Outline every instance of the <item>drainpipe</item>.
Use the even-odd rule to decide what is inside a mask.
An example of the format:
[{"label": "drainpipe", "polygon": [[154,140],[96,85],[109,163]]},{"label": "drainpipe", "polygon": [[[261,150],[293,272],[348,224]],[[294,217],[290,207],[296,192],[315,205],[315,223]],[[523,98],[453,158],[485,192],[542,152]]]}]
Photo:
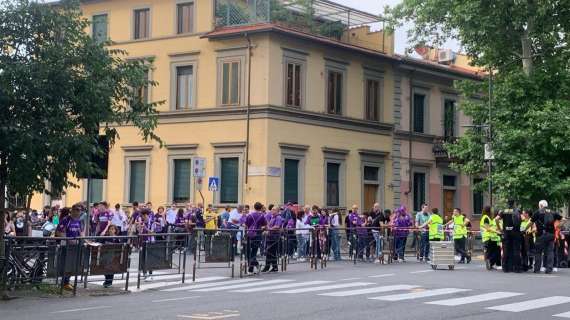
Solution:
[{"label": "drainpipe", "polygon": [[[246,32],[245,37],[248,43],[247,48],[248,54],[247,52],[248,75],[247,77],[248,81],[247,94],[246,117],[246,135],[245,158],[245,185],[247,188],[248,182],[248,172],[249,156],[250,134],[250,111],[251,101],[250,97],[251,91],[251,63],[252,49],[251,40],[248,34]],[[243,189],[242,191],[242,200],[243,198]]]},{"label": "drainpipe", "polygon": [[[409,178],[408,195],[412,193],[413,185],[413,173],[412,156],[413,146],[412,148],[413,140],[413,106],[414,102],[413,95],[413,76],[416,70],[417,69],[413,69],[409,75],[409,101],[410,99],[409,108],[409,130],[408,134],[409,152],[408,156],[409,170]],[[413,199],[411,199],[411,207],[413,210]],[[411,197],[413,198],[413,193]]]}]

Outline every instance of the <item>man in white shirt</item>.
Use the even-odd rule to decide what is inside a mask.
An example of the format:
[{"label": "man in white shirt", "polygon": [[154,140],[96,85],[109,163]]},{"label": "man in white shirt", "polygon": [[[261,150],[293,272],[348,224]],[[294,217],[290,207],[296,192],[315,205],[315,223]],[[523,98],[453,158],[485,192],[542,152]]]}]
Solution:
[{"label": "man in white shirt", "polygon": [[128,218],[126,214],[121,208],[120,204],[116,204],[114,209],[111,213],[112,215],[111,220],[111,224],[117,227],[120,231],[120,235],[122,236],[127,235],[128,229]]},{"label": "man in white shirt", "polygon": [[176,221],[177,213],[176,203],[172,203],[171,207],[167,210],[166,215],[166,220],[169,226],[175,225]]}]

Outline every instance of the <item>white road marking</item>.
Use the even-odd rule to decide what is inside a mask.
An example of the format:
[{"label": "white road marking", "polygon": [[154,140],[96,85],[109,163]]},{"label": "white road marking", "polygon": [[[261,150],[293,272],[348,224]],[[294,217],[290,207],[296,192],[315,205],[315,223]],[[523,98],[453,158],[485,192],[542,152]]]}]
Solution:
[{"label": "white road marking", "polygon": [[288,293],[292,294],[299,293],[311,292],[320,291],[331,290],[343,288],[356,287],[361,287],[371,285],[375,284],[374,283],[364,282],[355,282],[351,283],[347,283],[332,285],[320,286],[308,288],[305,288],[289,290],[276,292],[277,293]]},{"label": "white road marking", "polygon": [[252,283],[240,284],[236,284],[224,286],[218,286],[193,290],[191,291],[207,292],[218,291],[231,290],[244,288],[257,286],[270,285],[283,283],[287,282],[291,282],[294,280],[283,279],[281,280],[277,280],[261,281]]},{"label": "white road marking", "polygon": [[434,272],[434,270],[421,270],[419,271],[415,271],[409,273],[411,274],[416,274],[425,273]]},{"label": "white road marking", "polygon": [[308,286],[324,284],[329,283],[331,283],[331,281],[311,281],[307,282],[295,283],[290,283],[278,285],[269,286],[265,287],[252,288],[240,290],[235,290],[231,292],[237,292],[246,293],[253,292],[268,291],[282,289],[286,289],[291,288]]},{"label": "white road marking", "polygon": [[442,295],[450,294],[467,291],[471,291],[469,289],[447,288],[443,288],[441,289],[437,289],[421,291],[411,293],[390,295],[384,296],[374,297],[368,298],[373,300],[394,301],[410,300],[412,299],[428,297]]},{"label": "white road marking", "polygon": [[501,299],[513,297],[523,295],[522,293],[510,292],[493,292],[489,293],[471,296],[449,299],[440,300],[436,301],[426,302],[426,304],[430,304],[448,306],[455,306],[476,303],[495,300],[497,299]]},{"label": "white road marking", "polygon": [[[160,281],[164,282],[164,280],[181,279],[179,280],[183,279],[181,274],[165,275],[162,276],[158,274],[153,274],[153,277],[154,281]],[[132,284],[136,284],[137,282],[137,275],[135,274],[130,274],[129,281],[129,286]],[[125,279],[119,280],[115,280],[113,281],[113,285],[125,284],[126,280],[126,276]],[[103,285],[103,282],[98,282],[94,284],[100,285]],[[98,280],[94,279],[89,278],[88,281],[96,281]],[[143,283],[144,279],[142,275],[141,276],[141,283]],[[103,277],[100,281],[104,281],[104,276]],[[185,278],[188,279],[188,276]]]},{"label": "white road marking", "polygon": [[555,317],[570,318],[570,312],[564,312],[566,313],[562,313],[554,315],[553,316]]},{"label": "white road marking", "polygon": [[71,309],[56,311],[50,313],[54,314],[67,313],[83,311],[95,310],[111,308],[110,306],[94,306],[96,307],[92,307],[73,309]]},{"label": "white road marking", "polygon": [[159,303],[173,301],[177,301],[193,299],[200,298],[200,296],[190,296],[186,297],[172,298],[168,299],[152,300],[151,302],[155,303]]},{"label": "white road marking", "polygon": [[201,315],[192,315],[188,316],[186,315],[178,315],[177,317],[183,318],[194,319],[209,320],[226,319],[224,318],[238,317],[241,315],[239,314],[228,314],[226,315],[219,315],[213,316],[205,315],[207,316]]},{"label": "white road marking", "polygon": [[[231,284],[244,283],[254,281],[258,281],[261,279],[257,279],[252,278],[248,279],[244,279],[224,281],[211,283],[195,284],[199,282],[196,279],[196,283],[192,283],[188,285],[180,287],[161,290],[162,291],[167,292],[186,291],[196,289],[208,288],[218,286],[222,286],[227,284]],[[210,281],[214,281],[216,280],[212,280]],[[206,281],[201,281],[204,282]]]},{"label": "white road marking", "polygon": [[144,291],[152,289],[170,286],[177,285],[183,283],[180,281],[173,281],[169,282],[144,282],[146,283],[140,285],[140,288],[137,289],[135,285],[133,288],[132,286],[131,291],[138,292]]},{"label": "white road marking", "polygon": [[357,278],[351,278],[341,279],[338,281],[349,281],[358,280],[362,278],[355,277]]},{"label": "white road marking", "polygon": [[367,276],[370,278],[379,278],[388,277],[395,276],[395,274],[391,273],[389,274],[385,274],[377,275]]},{"label": "white road marking", "polygon": [[416,288],[419,286],[411,285],[391,285],[389,286],[384,286],[372,288],[359,289],[355,290],[344,291],[327,293],[320,294],[318,295],[325,296],[340,297],[360,295],[374,293],[391,292],[389,291],[408,290]]},{"label": "white road marking", "polygon": [[566,303],[570,303],[570,297],[562,296],[554,296],[545,298],[536,299],[515,303],[503,305],[488,307],[487,309],[500,311],[515,312],[520,312],[542,308]]}]

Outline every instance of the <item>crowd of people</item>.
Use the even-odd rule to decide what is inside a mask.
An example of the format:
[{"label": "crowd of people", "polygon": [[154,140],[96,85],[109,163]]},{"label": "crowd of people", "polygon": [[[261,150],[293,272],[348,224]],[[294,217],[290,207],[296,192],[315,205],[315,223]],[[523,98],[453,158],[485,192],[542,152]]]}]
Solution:
[{"label": "crowd of people", "polygon": [[[9,236],[32,236],[32,227],[41,226],[42,235],[74,238],[88,234],[92,236],[109,237],[141,235],[144,242],[151,242],[162,238],[161,234],[172,233],[191,233],[196,230],[200,237],[226,232],[232,234],[233,249],[235,254],[243,253],[247,259],[249,272],[256,272],[260,265],[257,259],[260,251],[267,259],[262,272],[277,272],[278,255],[285,255],[300,262],[305,262],[309,256],[324,259],[341,260],[341,243],[345,238],[348,249],[348,258],[369,262],[382,263],[387,253],[394,262],[406,262],[405,252],[410,233],[414,234],[412,247],[417,248],[417,260],[428,263],[430,259],[430,241],[453,241],[459,263],[471,263],[471,254],[467,247],[467,239],[479,232],[485,249],[485,258],[487,269],[492,270],[500,267],[505,272],[543,271],[547,273],[553,272],[558,262],[554,244],[565,237],[560,225],[562,218],[558,213],[549,210],[546,201],[541,201],[537,211],[516,209],[511,200],[505,210],[493,210],[486,206],[482,213],[478,230],[473,230],[471,222],[459,208],[454,208],[452,216],[444,217],[437,208],[430,208],[428,204],[423,204],[415,216],[402,206],[394,210],[382,210],[378,202],[368,211],[360,210],[355,204],[345,215],[339,210],[333,210],[316,206],[300,206],[290,202],[280,206],[255,203],[251,209],[248,205],[239,205],[234,208],[227,207],[219,212],[211,206],[189,203],[183,208],[173,204],[167,208],[160,206],[155,210],[151,202],[140,204],[136,202],[126,211],[118,204],[111,208],[107,202],[96,203],[88,212],[85,204],[79,203],[70,208],[46,207],[40,212],[19,211],[7,216],[5,234]],[[104,286],[112,286],[112,276],[107,276]],[[388,248],[384,248],[386,236],[393,240]],[[145,276],[152,280],[152,270],[144,270]],[[248,245],[243,245],[245,237]]]}]

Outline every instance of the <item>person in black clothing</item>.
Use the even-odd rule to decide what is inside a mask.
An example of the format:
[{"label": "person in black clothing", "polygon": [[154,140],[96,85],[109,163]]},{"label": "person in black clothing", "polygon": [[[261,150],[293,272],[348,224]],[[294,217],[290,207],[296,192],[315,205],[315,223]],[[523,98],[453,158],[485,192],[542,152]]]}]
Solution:
[{"label": "person in black clothing", "polygon": [[522,235],[520,227],[521,223],[520,211],[514,207],[514,200],[508,200],[508,208],[500,213],[499,216],[502,222],[503,244],[503,262],[502,264],[503,272],[514,272],[519,273],[522,271],[521,262],[521,249]]},{"label": "person in black clothing", "polygon": [[533,214],[531,221],[536,227],[536,234],[534,268],[534,273],[540,273],[542,264],[544,260],[545,273],[549,274],[552,273],[554,265],[554,237],[555,229],[554,222],[557,220],[562,220],[562,216],[555,212],[551,212],[548,208],[548,204],[546,200],[541,200],[539,203],[539,210]]}]

